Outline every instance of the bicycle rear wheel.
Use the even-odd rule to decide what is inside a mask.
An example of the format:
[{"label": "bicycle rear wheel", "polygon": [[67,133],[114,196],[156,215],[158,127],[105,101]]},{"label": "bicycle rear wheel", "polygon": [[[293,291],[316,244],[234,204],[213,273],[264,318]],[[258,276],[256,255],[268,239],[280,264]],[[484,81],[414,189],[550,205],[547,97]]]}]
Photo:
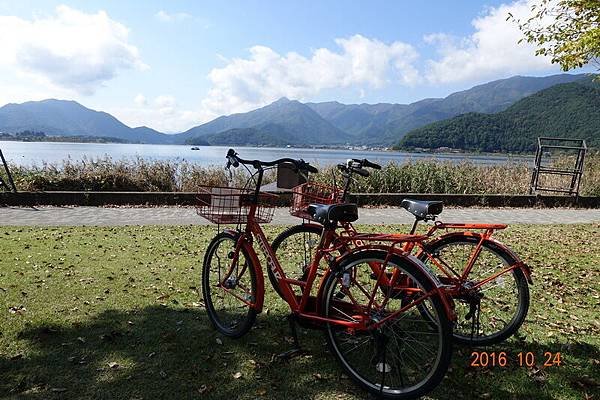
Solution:
[{"label": "bicycle rear wheel", "polygon": [[[454,338],[458,343],[479,346],[497,344],[514,334],[524,322],[529,306],[529,291],[526,278],[520,269],[514,269],[498,276],[478,289],[467,291],[462,295],[454,297],[457,319],[454,329]],[[427,245],[426,252],[445,268],[452,271],[456,280],[462,273],[481,238],[477,235],[450,235]],[[490,241],[485,241],[466,280],[458,284],[472,286],[518,262],[513,256]],[[434,271],[438,270],[433,262],[424,254],[419,258]]]},{"label": "bicycle rear wheel", "polygon": [[[286,277],[295,279],[301,281],[305,281],[307,272],[320,239],[323,230],[322,226],[301,224],[286,229],[275,238],[271,246],[285,273]],[[268,267],[267,271],[269,279],[275,291],[283,299],[281,290],[272,270]],[[302,288],[298,286],[291,286],[298,297],[302,294]]]},{"label": "bicycle rear wheel", "polygon": [[[361,386],[373,394],[389,399],[412,399],[431,391],[442,381],[451,359],[452,329],[443,304],[437,295],[425,295],[435,287],[430,278],[417,266],[398,256],[393,256],[386,265],[386,273],[397,269],[408,280],[402,290],[398,285],[385,291],[377,287],[371,268],[372,263],[378,263],[383,266],[387,252],[379,250],[368,250],[356,253],[344,259],[334,273],[330,274],[324,283],[321,300],[321,309],[324,316],[342,321],[356,322],[362,319],[374,323],[380,321],[405,307],[405,311],[391,317],[377,329],[358,330],[331,323],[326,325],[326,338],[332,352],[337,358],[348,375]],[[419,310],[419,304],[427,308],[429,314],[435,323],[423,318]],[[372,300],[372,308],[368,307]]]},{"label": "bicycle rear wheel", "polygon": [[251,263],[251,259],[243,246],[238,252],[234,251],[239,237],[229,232],[222,232],[213,238],[206,251],[202,273],[202,281],[203,297],[209,319],[215,328],[224,335],[235,338],[242,336],[250,330],[256,318],[256,311],[252,305],[257,299],[255,269]]}]

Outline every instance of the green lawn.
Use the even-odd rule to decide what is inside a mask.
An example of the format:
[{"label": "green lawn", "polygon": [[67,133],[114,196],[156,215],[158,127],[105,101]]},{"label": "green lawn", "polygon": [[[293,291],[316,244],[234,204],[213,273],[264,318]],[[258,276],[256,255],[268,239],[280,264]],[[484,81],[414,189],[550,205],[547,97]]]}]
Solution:
[{"label": "green lawn", "polygon": [[[240,340],[223,339],[211,328],[198,294],[202,254],[214,232],[212,227],[46,228],[4,227],[0,229],[0,398],[38,399],[71,398],[136,399],[175,398],[232,399],[270,398],[275,399],[362,399],[367,395],[346,378],[324,345],[322,332],[301,330],[300,340],[308,354],[285,362],[273,356],[290,348],[286,306],[269,288],[265,310],[250,333]],[[456,346],[450,371],[441,385],[429,396],[434,399],[486,398],[493,399],[582,399],[600,392],[600,321],[600,224],[560,226],[513,226],[498,235],[533,267],[532,307],[519,335],[496,347],[477,350],[507,352],[510,366],[482,369],[469,367],[472,349]],[[533,352],[538,366],[530,368],[516,366],[519,352]],[[561,353],[562,366],[542,368],[544,352]],[[270,238],[281,229],[268,228]],[[388,225],[385,230],[399,229]]]}]

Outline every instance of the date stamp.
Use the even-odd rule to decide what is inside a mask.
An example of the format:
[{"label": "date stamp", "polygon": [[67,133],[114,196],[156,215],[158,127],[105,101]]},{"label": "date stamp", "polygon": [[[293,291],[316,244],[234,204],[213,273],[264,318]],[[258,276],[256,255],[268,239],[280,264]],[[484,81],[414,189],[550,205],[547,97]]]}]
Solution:
[{"label": "date stamp", "polygon": [[558,367],[562,365],[561,352],[551,352],[547,351],[542,354],[537,354],[533,352],[520,352],[515,355],[502,351],[498,352],[474,351],[471,354],[470,366],[477,368],[487,368],[500,367],[502,368],[511,366],[526,367],[532,367],[536,366],[538,361],[544,363],[540,366],[544,368],[553,367]]}]

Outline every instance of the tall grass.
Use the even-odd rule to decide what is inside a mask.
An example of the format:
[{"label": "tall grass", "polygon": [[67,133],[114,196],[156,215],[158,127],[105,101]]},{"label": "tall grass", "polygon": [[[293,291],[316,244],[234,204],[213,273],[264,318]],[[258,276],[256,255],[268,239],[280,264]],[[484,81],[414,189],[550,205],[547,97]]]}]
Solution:
[{"label": "tall grass", "polygon": [[[200,185],[227,185],[228,173],[223,168],[199,166],[185,161],[147,161],[141,158],[115,161],[111,157],[92,160],[86,159],[80,161],[64,160],[61,165],[47,164],[32,167],[10,166],[17,188],[22,191],[80,190],[95,191],[140,191],[195,192]],[[520,194],[528,193],[532,171],[530,166],[524,163],[511,163],[500,165],[479,165],[467,162],[456,164],[431,160],[399,164],[391,163],[374,172],[367,178],[358,177],[352,188],[352,192],[391,193],[401,193]],[[587,154],[580,194],[600,196],[600,152]],[[327,167],[314,177],[319,182],[332,183],[335,167]],[[238,168],[233,175],[234,185],[239,186],[244,184],[247,176]],[[560,185],[559,177],[551,177],[547,184]],[[275,176],[271,173],[266,175],[265,183],[272,182]],[[558,158],[557,162],[564,164],[567,160]]]}]

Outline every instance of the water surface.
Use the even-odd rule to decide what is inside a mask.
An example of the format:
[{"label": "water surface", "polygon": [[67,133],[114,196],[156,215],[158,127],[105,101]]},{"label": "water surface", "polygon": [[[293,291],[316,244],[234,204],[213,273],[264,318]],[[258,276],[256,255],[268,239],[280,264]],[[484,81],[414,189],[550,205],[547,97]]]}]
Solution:
[{"label": "water surface", "polygon": [[[199,150],[192,150],[190,145],[116,144],[84,143],[27,142],[0,141],[0,148],[8,162],[23,165],[40,165],[47,163],[60,165],[64,159],[79,160],[109,157],[115,160],[142,158],[146,160],[182,160],[205,166],[222,166],[225,162],[225,155],[229,147],[221,146],[199,146]],[[487,155],[452,153],[448,154],[412,153],[385,151],[334,149],[247,147],[239,147],[235,149],[242,158],[263,160],[267,161],[284,157],[301,158],[308,162],[324,166],[340,163],[350,158],[367,159],[384,165],[391,162],[402,163],[411,161],[433,159],[457,163],[467,161],[479,164],[502,164],[511,161],[519,161],[532,162],[532,157],[500,155]]]}]

